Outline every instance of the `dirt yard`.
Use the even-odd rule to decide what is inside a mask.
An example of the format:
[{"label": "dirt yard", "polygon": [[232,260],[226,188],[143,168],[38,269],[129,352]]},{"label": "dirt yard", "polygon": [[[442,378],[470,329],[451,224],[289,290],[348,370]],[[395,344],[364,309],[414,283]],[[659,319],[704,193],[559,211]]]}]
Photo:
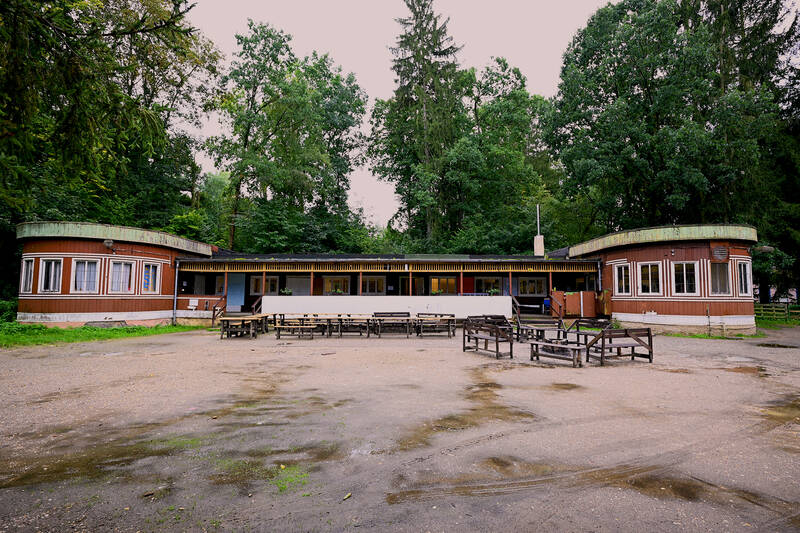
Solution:
[{"label": "dirt yard", "polygon": [[396,531],[665,530],[786,531],[800,528],[800,328],[770,331],[765,339],[717,340],[656,337],[655,363],[621,360],[604,367],[530,363],[521,344],[513,361],[461,350],[461,338],[424,338],[276,340],[272,334],[253,340],[223,340],[205,331],[114,341],[0,351],[0,531],[35,530],[66,531],[253,530],[339,531],[354,528]]}]

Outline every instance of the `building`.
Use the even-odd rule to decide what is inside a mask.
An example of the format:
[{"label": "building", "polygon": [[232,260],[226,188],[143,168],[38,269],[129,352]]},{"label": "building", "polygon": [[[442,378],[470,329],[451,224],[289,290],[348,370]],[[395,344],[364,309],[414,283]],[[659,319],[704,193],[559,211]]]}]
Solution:
[{"label": "building", "polygon": [[746,226],[712,225],[653,228],[615,233],[546,255],[524,256],[431,255],[240,254],[159,232],[103,224],[43,222],[19,224],[17,234],[23,246],[18,321],[67,325],[117,320],[129,323],[209,322],[217,312],[324,313],[371,313],[377,311],[446,312],[461,317],[475,314],[552,313],[564,316],[610,315],[624,324],[641,324],[665,330],[748,332],[754,329],[751,271],[748,247],[756,241],[755,229]]}]

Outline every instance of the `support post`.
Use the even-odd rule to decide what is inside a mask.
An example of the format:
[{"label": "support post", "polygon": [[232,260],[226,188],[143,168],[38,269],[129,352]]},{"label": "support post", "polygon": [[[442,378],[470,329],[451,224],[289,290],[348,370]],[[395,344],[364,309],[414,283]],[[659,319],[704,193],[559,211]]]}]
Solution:
[{"label": "support post", "polygon": [[459,290],[458,292],[459,296],[463,295],[463,269],[460,273],[459,286]]},{"label": "support post", "polygon": [[[314,271],[310,272],[310,295],[314,295]],[[324,292],[324,287],[323,290]]]},{"label": "support post", "polygon": [[172,326],[176,325],[177,309],[178,280],[179,260],[176,258],[174,266],[175,270],[174,283],[173,305],[172,316]]},{"label": "support post", "polygon": [[552,272],[551,270],[548,274],[549,278],[548,285],[548,296],[551,296],[553,288],[552,276]]},{"label": "support post", "polygon": [[510,270],[508,273],[508,294],[510,297],[513,293],[512,286],[512,273]]},{"label": "support post", "polygon": [[413,271],[411,267],[411,265],[409,265],[409,296],[412,296],[413,294],[412,290],[413,286]]},{"label": "support post", "polygon": [[265,287],[266,279],[266,275],[265,271],[262,271],[262,295],[261,293],[262,299],[262,311],[263,309],[263,296],[266,295],[266,285]]},{"label": "support post", "polygon": [[358,293],[357,293],[360,297],[362,294],[362,271],[359,271],[358,280]]}]

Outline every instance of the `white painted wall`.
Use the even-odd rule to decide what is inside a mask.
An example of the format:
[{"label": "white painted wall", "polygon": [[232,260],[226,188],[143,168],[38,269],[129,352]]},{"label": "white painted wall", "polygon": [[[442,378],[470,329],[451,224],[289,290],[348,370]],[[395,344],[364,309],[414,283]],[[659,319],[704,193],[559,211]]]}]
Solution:
[{"label": "white painted wall", "polygon": [[736,315],[714,316],[708,317],[704,315],[669,315],[653,313],[623,313],[613,312],[612,318],[621,322],[628,322],[645,324],[662,325],[689,326],[715,326],[719,325],[734,326],[755,326],[754,315]]},{"label": "white painted wall", "polygon": [[376,312],[409,311],[412,315],[419,313],[453,313],[458,318],[464,318],[469,315],[494,314],[512,316],[512,301],[510,296],[346,296],[341,295],[331,296],[293,296],[264,296],[262,307],[262,313],[369,314]]}]

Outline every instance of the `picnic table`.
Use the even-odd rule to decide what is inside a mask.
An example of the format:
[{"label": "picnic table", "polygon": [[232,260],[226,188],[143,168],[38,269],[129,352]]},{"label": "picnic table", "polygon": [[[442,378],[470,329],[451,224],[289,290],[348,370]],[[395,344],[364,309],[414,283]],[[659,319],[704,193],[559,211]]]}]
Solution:
[{"label": "picnic table", "polygon": [[554,318],[543,318],[529,319],[522,321],[518,316],[516,320],[517,332],[517,341],[524,341],[528,339],[535,339],[541,341],[547,340],[547,336],[548,332],[556,332],[556,341],[567,337],[565,328],[562,320]]},{"label": "picnic table", "polygon": [[257,338],[258,333],[260,328],[261,320],[255,316],[250,315],[244,316],[224,316],[219,318],[220,324],[221,339],[226,337],[230,338],[233,336],[238,337],[247,335],[251,338]]},{"label": "picnic table", "polygon": [[423,337],[426,330],[431,333],[446,332],[449,338],[455,336],[456,319],[454,314],[436,313],[417,313],[414,325],[418,336]]},{"label": "picnic table", "polygon": [[380,339],[383,332],[395,331],[400,333],[405,332],[407,338],[410,337],[412,326],[412,319],[409,312],[373,312],[372,323],[373,329]]}]

